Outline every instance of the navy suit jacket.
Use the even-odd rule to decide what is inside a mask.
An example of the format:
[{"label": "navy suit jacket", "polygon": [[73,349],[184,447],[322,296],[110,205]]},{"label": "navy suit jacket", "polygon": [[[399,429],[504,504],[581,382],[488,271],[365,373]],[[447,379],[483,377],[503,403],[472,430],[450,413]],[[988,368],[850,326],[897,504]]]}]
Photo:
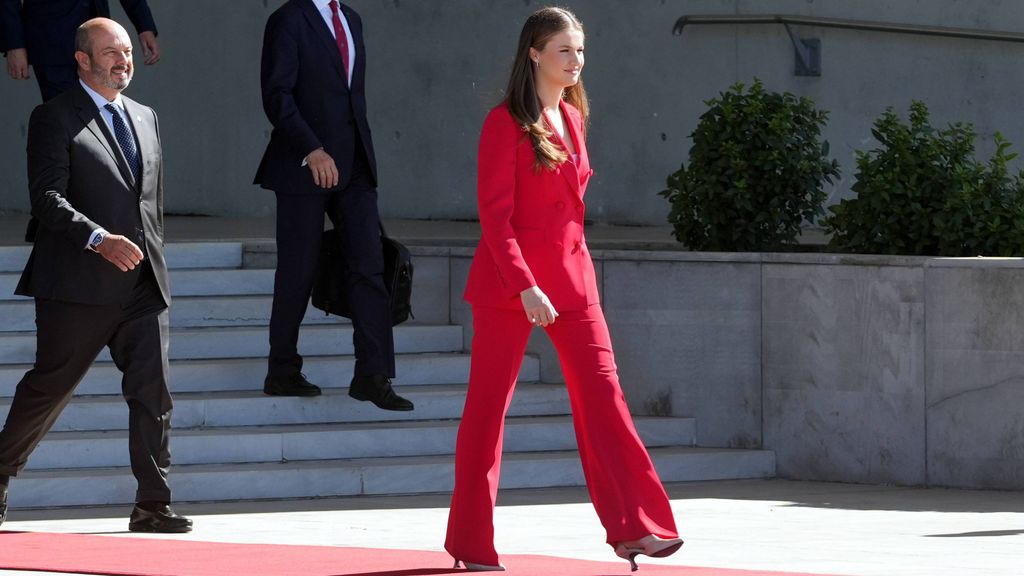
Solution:
[{"label": "navy suit jacket", "polygon": [[355,50],[355,61],[350,87],[347,81],[342,59],[331,31],[311,0],[290,0],[271,15],[266,26],[262,50],[261,82],[264,111],[274,128],[253,183],[282,194],[324,194],[328,192],[315,185],[309,168],[301,163],[308,154],[321,147],[334,159],[340,174],[339,188],[345,188],[351,176],[357,146],[362,145],[376,185],[377,180],[375,157],[366,113],[365,80],[366,61],[361,19],[355,11],[342,3],[341,8],[349,25]]},{"label": "navy suit jacket", "polygon": [[[30,64],[46,66],[59,65],[75,66],[74,55],[74,38],[77,28],[88,19],[95,17],[110,17],[109,0],[23,0],[0,0],[0,51],[5,52],[13,49],[26,48]],[[119,0],[138,33],[149,31],[158,33],[147,0]]]}]

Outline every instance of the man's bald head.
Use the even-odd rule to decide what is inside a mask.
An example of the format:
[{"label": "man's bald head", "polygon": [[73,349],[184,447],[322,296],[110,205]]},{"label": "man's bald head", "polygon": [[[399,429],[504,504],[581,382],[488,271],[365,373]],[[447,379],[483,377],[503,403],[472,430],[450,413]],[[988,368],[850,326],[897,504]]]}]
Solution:
[{"label": "man's bald head", "polygon": [[76,31],[75,42],[75,50],[83,52],[91,56],[95,44],[94,40],[99,33],[102,33],[129,38],[128,33],[120,24],[113,20],[100,17],[91,19],[80,25]]}]

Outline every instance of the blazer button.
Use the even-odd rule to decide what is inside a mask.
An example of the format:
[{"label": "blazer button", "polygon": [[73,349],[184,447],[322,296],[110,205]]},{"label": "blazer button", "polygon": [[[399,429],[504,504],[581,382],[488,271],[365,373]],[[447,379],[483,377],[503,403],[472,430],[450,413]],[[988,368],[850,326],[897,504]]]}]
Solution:
[{"label": "blazer button", "polygon": [[560,201],[556,203],[555,207],[559,210],[563,210],[565,207],[565,203]]}]

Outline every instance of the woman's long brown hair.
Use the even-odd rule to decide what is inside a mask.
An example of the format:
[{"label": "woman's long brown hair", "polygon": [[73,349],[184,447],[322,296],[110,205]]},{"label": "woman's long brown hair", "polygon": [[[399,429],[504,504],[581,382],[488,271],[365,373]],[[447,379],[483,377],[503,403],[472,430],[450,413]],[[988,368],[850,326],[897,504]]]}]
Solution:
[{"label": "woman's long brown hair", "polygon": [[[582,24],[573,13],[563,8],[547,7],[537,11],[526,20],[521,33],[515,58],[506,91],[505,102],[511,114],[531,139],[537,162],[535,167],[553,169],[567,159],[567,152],[547,139],[552,135],[543,119],[542,108],[536,91],[535,70],[530,55],[530,47],[541,51],[553,36],[566,30],[583,30]],[[576,84],[565,89],[562,98],[579,110],[585,127],[589,116],[589,105],[581,76]]]}]

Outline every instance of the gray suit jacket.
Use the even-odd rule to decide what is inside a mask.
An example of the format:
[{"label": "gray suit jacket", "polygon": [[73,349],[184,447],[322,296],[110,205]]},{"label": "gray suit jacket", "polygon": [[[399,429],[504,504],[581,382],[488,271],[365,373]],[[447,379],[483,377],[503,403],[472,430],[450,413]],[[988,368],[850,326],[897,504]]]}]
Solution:
[{"label": "gray suit jacket", "polygon": [[138,187],[132,184],[131,172],[120,148],[93,101],[81,86],[76,84],[74,88],[37,107],[31,115],[28,137],[28,176],[32,215],[39,220],[39,228],[30,257],[16,290],[17,294],[40,298],[88,304],[110,304],[124,302],[131,294],[140,270],[123,272],[86,246],[93,231],[102,226],[110,233],[124,235],[140,246],[151,264],[165,301],[170,303],[167,271],[163,251],[163,166],[156,114],[152,109],[122,96],[126,112],[133,123],[143,172]]}]

